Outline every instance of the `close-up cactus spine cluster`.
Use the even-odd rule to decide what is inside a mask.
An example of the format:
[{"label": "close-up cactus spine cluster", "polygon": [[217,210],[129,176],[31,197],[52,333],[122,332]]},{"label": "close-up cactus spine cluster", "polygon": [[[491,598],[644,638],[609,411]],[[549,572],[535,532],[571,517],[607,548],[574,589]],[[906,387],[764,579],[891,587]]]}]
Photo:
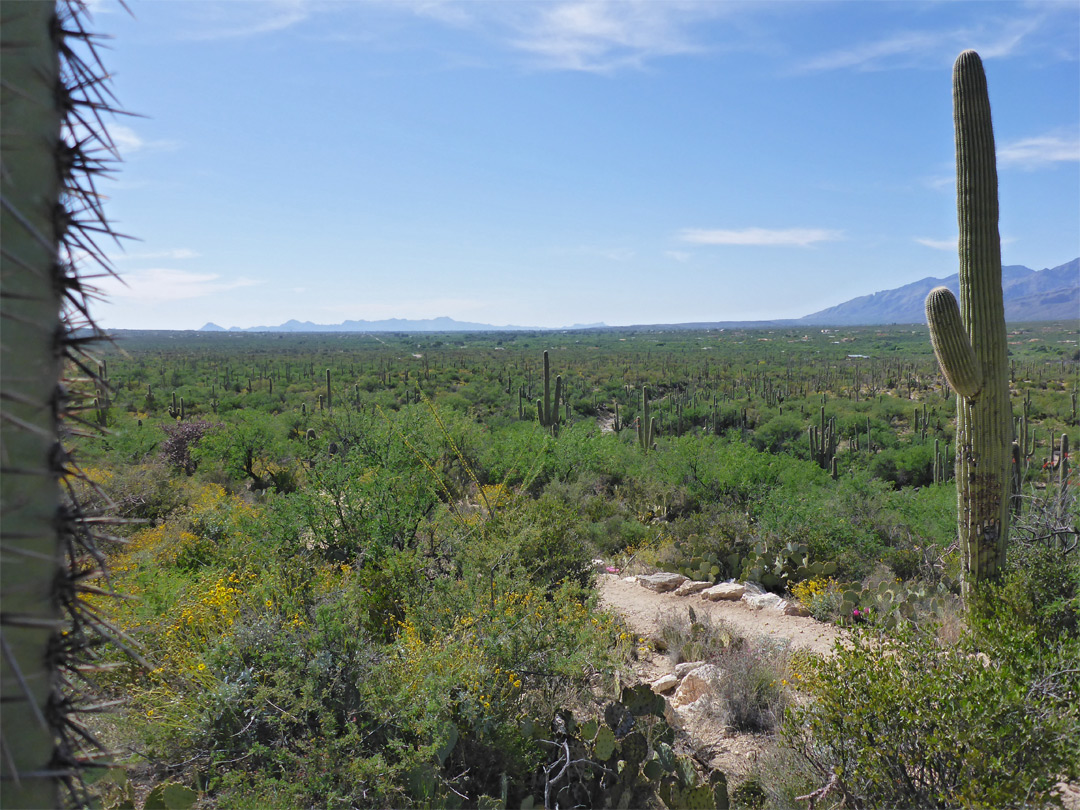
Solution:
[{"label": "close-up cactus spine cluster", "polygon": [[105,366],[87,354],[88,345],[101,336],[87,309],[93,291],[79,278],[87,266],[112,272],[94,238],[111,234],[94,182],[117,157],[101,118],[115,110],[97,50],[97,36],[87,31],[88,10],[82,2],[0,2],[0,52],[4,62],[0,112],[3,122],[3,149],[0,155],[0,228],[3,234],[0,307],[3,394],[0,400],[0,471],[2,475],[0,569],[0,699],[4,703],[0,743],[0,807],[52,807],[64,802],[85,803],[82,771],[100,756],[100,747],[78,715],[95,710],[84,679],[95,670],[94,643],[105,637],[124,644],[112,626],[82,600],[87,593],[101,592],[89,583],[100,575],[97,528],[108,523],[101,515],[86,515],[72,485],[83,476],[64,445],[72,423],[96,395],[105,409]]},{"label": "close-up cactus spine cluster", "polygon": [[1008,537],[1012,418],[1001,271],[996,158],[986,78],[980,56],[971,50],[961,53],[954,66],[953,92],[957,179],[957,210],[959,229],[959,305],[949,289],[938,286],[927,296],[926,311],[934,350],[945,377],[956,392],[957,421],[955,470],[958,496],[958,524],[965,596],[977,591],[981,583],[995,579],[1003,568]]}]

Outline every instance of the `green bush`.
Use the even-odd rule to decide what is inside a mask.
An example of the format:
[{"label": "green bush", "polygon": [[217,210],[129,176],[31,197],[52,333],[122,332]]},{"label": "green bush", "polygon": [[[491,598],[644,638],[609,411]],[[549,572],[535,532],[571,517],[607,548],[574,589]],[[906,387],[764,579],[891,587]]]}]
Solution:
[{"label": "green bush", "polygon": [[869,469],[875,476],[892,483],[898,488],[913,486],[925,486],[933,483],[934,450],[932,444],[911,444],[901,448],[883,450],[875,455]]},{"label": "green bush", "polygon": [[1035,632],[1004,611],[992,611],[956,644],[946,648],[932,634],[903,630],[893,637],[875,637],[862,632],[836,648],[831,658],[815,660],[801,678],[810,691],[808,703],[795,707],[785,720],[785,738],[815,766],[823,786],[835,772],[850,795],[867,808],[995,807],[1045,804],[1059,779],[1080,777],[1080,672],[1076,668],[1080,644],[1042,645]]},{"label": "green bush", "polygon": [[584,587],[592,578],[590,549],[586,545],[579,515],[563,504],[556,497],[545,495],[535,502],[524,502],[513,516],[515,527],[511,530],[514,544],[514,562],[534,584],[540,587],[549,587],[567,581]]}]

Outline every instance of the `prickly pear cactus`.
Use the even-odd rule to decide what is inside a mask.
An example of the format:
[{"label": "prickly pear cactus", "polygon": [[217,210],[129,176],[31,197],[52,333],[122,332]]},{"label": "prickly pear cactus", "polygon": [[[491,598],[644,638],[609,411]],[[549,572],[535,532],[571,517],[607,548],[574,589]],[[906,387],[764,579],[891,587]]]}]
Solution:
[{"label": "prickly pear cactus", "polygon": [[996,578],[1004,562],[1008,536],[1012,424],[1001,272],[996,159],[985,74],[978,54],[967,50],[959,56],[954,67],[953,90],[957,164],[957,203],[959,228],[960,302],[945,287],[936,288],[927,297],[926,310],[934,350],[946,379],[957,393],[957,448],[955,466],[958,497],[958,530],[962,554],[963,592],[966,597],[983,582]]}]

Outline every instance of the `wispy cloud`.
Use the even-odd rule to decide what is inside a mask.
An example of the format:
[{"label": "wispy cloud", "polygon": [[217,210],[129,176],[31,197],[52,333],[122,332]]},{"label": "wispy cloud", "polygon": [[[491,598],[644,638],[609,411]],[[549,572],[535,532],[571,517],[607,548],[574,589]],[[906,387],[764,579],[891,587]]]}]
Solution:
[{"label": "wispy cloud", "polygon": [[684,251],[671,250],[673,251],[666,251],[665,255],[679,262],[688,262],[692,257],[692,253]]},{"label": "wispy cloud", "polygon": [[514,46],[535,56],[543,67],[604,73],[627,67],[640,67],[647,59],[693,52],[701,49],[692,40],[686,26],[688,15],[680,4],[635,1],[629,2],[572,2],[538,6],[539,15],[519,20],[520,34],[511,42]]},{"label": "wispy cloud", "polygon": [[108,298],[138,303],[151,304],[204,297],[259,284],[257,280],[242,278],[227,280],[215,273],[202,273],[160,268],[123,273],[122,278],[104,277],[95,285]]},{"label": "wispy cloud", "polygon": [[1041,13],[1032,13],[1022,17],[982,19],[977,25],[956,27],[945,30],[904,31],[882,39],[860,43],[813,57],[799,66],[798,72],[817,72],[837,70],[870,71],[919,67],[937,67],[951,62],[960,51],[970,48],[976,49],[984,60],[1010,56],[1020,51],[1045,24],[1050,15]]},{"label": "wispy cloud", "polygon": [[183,38],[197,40],[215,40],[253,37],[289,29],[308,19],[312,11],[312,5],[302,0],[274,0],[267,3],[234,2],[215,5],[209,8],[213,14],[202,21],[198,30],[185,33]]},{"label": "wispy cloud", "polygon": [[1056,163],[1080,161],[1080,136],[1065,136],[1058,134],[1047,134],[1018,140],[998,147],[997,152],[998,161],[1001,166],[1016,166],[1028,169],[1042,168]]},{"label": "wispy cloud", "polygon": [[942,174],[923,177],[920,181],[922,185],[931,190],[936,191],[942,191],[955,189],[956,181],[955,173],[950,174]]},{"label": "wispy cloud", "polygon": [[165,139],[149,140],[145,139],[129,126],[113,123],[108,126],[108,133],[121,156],[126,157],[139,152],[162,151],[173,151],[181,146],[179,141]]},{"label": "wispy cloud", "polygon": [[712,229],[683,229],[678,236],[681,241],[697,244],[712,245],[767,246],[791,246],[806,247],[819,242],[836,241],[843,238],[843,232],[835,230],[808,228],[774,229],[756,228],[749,228],[738,230]]},{"label": "wispy cloud", "polygon": [[136,260],[143,261],[167,259],[179,260],[199,258],[201,254],[194,250],[186,248],[175,248],[165,250],[136,253],[126,253],[110,254],[108,258],[112,261],[129,261]]},{"label": "wispy cloud", "polygon": [[925,246],[936,250],[949,251],[955,251],[958,247],[958,238],[954,237],[950,240],[941,240],[929,238],[916,237],[914,241]]},{"label": "wispy cloud", "polygon": [[635,250],[631,248],[596,245],[576,245],[578,246],[553,248],[553,252],[560,255],[582,255],[602,258],[611,261],[624,262],[634,259],[637,255]]}]

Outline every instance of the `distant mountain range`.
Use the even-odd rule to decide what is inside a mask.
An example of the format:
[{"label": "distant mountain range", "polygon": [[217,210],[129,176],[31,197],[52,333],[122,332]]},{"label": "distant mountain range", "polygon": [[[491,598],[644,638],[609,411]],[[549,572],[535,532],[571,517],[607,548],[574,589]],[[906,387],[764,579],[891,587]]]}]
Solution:
[{"label": "distant mountain range", "polygon": [[[232,327],[228,330],[213,323],[207,323],[198,331],[265,332],[434,332],[438,333],[484,331],[543,331],[538,327],[532,327],[509,325],[502,326],[460,321],[445,317],[413,320],[396,318],[376,321],[358,320],[347,320],[340,324],[317,324],[309,321],[301,322],[294,319],[277,326],[259,326],[246,328]],[[577,324],[562,328],[574,330],[606,327],[602,322],[592,324]]]},{"label": "distant mountain range", "polygon": [[[1080,318],[1080,257],[1057,267],[1038,271],[1020,265],[1002,266],[1002,280],[1006,320],[1011,321],[1036,321]],[[930,290],[939,286],[947,286],[958,296],[959,286],[958,274],[944,279],[926,278],[898,288],[859,297],[799,319],[801,323],[827,325],[867,325],[925,322],[924,302]]]},{"label": "distant mountain range", "polygon": [[[664,324],[664,328],[699,328],[801,325],[844,326],[915,323],[925,323],[924,301],[930,290],[939,286],[947,286],[958,295],[959,287],[958,274],[944,279],[927,278],[893,289],[855,298],[843,303],[797,319],[750,322],[719,322],[684,324]],[[1012,322],[1071,319],[1080,318],[1080,257],[1057,267],[1036,271],[1021,265],[1002,266],[1002,278],[1006,319]],[[208,322],[200,331],[261,332],[412,332],[543,331],[535,327],[508,325],[504,326],[458,321],[448,317],[429,319],[348,320],[338,324],[318,324],[293,320],[277,326],[233,327],[228,330]],[[561,329],[576,330],[607,327],[602,323],[568,325]]]}]

